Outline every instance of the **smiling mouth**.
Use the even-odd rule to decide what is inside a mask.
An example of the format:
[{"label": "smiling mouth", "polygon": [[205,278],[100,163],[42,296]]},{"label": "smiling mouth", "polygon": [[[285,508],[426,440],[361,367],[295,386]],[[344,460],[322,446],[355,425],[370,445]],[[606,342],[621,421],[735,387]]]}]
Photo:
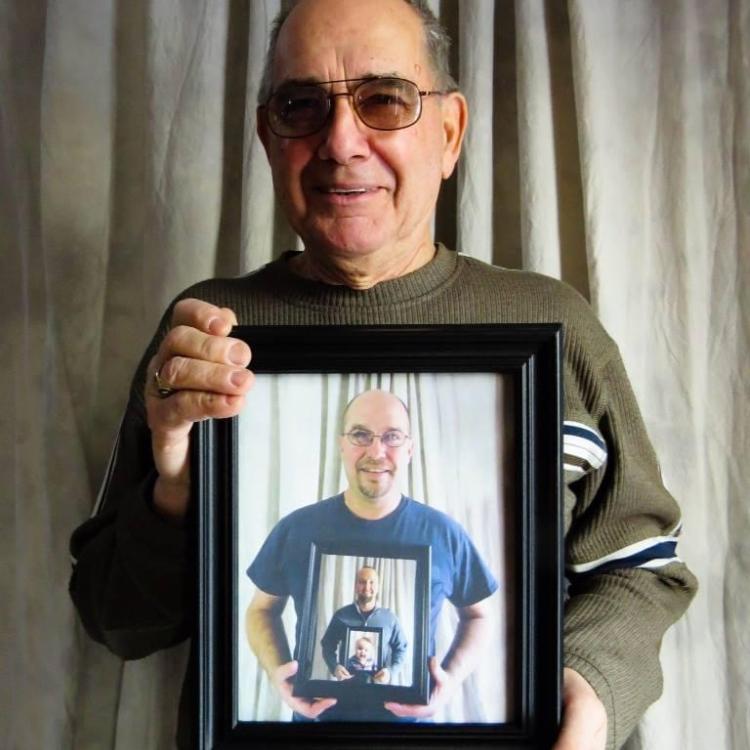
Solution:
[{"label": "smiling mouth", "polygon": [[362,194],[373,191],[373,188],[320,188],[319,190],[324,193],[328,194],[341,195],[347,195]]},{"label": "smiling mouth", "polygon": [[361,481],[380,484],[382,480],[392,477],[392,473],[387,470],[380,470],[364,469],[360,471]]},{"label": "smiling mouth", "polygon": [[380,187],[358,186],[319,186],[314,189],[320,195],[333,200],[355,200],[372,196],[379,192]]}]

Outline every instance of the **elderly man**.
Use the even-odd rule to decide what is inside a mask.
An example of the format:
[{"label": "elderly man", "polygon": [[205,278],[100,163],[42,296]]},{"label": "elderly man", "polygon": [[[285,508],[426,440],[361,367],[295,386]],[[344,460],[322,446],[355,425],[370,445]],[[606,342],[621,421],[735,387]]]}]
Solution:
[{"label": "elderly man", "polygon": [[381,628],[384,645],[382,663],[377,664],[377,668],[372,676],[374,683],[389,684],[403,663],[408,644],[406,637],[395,613],[386,607],[378,606],[379,581],[377,572],[373,567],[363,566],[357,573],[355,583],[355,598],[354,602],[338,609],[332,617],[321,640],[321,646],[324,660],[332,676],[341,681],[351,679],[355,676],[346,667],[347,658],[342,649],[346,644],[346,633],[350,628],[363,626]]},{"label": "elderly man", "polygon": [[[339,448],[348,486],[343,493],[294,511],[277,523],[247,572],[258,589],[247,611],[246,628],[250,645],[286,703],[293,708],[298,717],[342,720],[361,719],[391,721],[397,718],[432,716],[473,669],[488,636],[486,600],[498,587],[464,530],[444,514],[402,495],[399,484],[414,452],[408,413],[403,403],[391,393],[372,389],[356,396],[345,410]],[[304,607],[305,581],[310,545],[343,540],[352,543],[422,545],[431,547],[431,585],[429,643],[430,670],[434,687],[428,707],[386,703],[381,713],[341,704],[331,711],[332,699],[309,700],[293,697],[291,679],[297,670],[297,662],[292,660],[280,616],[290,595],[299,614]],[[437,622],[445,597],[456,607],[460,623],[448,653],[438,662],[435,656],[435,635]],[[299,643],[299,621],[296,636]]]},{"label": "elderly man", "polygon": [[[76,563],[70,589],[88,632],[124,657],[135,658],[190,636],[189,534],[181,524],[189,503],[189,431],[196,420],[237,415],[252,381],[249,347],[228,335],[236,322],[268,325],[557,322],[564,324],[566,562],[571,583],[565,615],[564,723],[555,750],[586,750],[620,746],[662,687],[658,653],[663,632],[686,609],[696,582],[674,552],[680,511],[661,484],[658,467],[615,346],[581,298],[566,286],[541,276],[492,267],[433,244],[429,228],[441,182],[455,167],[467,121],[467,104],[448,76],[445,38],[423,2],[403,0],[300,0],[280,23],[272,41],[258,115],[258,131],[269,158],[278,200],[305,246],[240,279],[207,281],[190,289],[169,309],[135,376],[131,396],[95,515],[74,534],[71,546]],[[180,744],[189,747],[187,712],[181,713]]]}]

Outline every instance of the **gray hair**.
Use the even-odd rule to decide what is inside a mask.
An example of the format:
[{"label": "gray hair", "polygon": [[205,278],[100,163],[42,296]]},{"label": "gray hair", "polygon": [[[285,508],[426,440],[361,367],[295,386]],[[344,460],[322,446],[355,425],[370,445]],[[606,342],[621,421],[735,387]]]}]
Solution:
[{"label": "gray hair", "polygon": [[[403,0],[414,9],[421,21],[425,37],[427,57],[435,77],[435,86],[444,91],[453,91],[458,89],[457,83],[450,72],[449,57],[451,40],[446,30],[430,9],[427,0]],[[272,93],[272,68],[281,27],[292,10],[293,5],[279,11],[272,23],[267,51],[257,99],[259,105],[265,104]]]}]

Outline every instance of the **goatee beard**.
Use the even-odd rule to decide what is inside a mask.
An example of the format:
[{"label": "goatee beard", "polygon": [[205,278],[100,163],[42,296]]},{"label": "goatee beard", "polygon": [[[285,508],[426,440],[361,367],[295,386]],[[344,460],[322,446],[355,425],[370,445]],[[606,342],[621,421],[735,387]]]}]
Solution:
[{"label": "goatee beard", "polygon": [[390,486],[383,488],[383,487],[360,484],[359,488],[361,495],[370,499],[376,499],[388,493],[390,489]]},{"label": "goatee beard", "polygon": [[[359,474],[357,484],[362,496],[372,499],[376,499],[388,493],[393,486],[393,475],[388,468],[384,476],[387,480],[383,482],[375,482],[365,481]],[[364,465],[358,467],[359,471],[365,471],[373,469],[380,469],[384,467],[380,466]]]}]

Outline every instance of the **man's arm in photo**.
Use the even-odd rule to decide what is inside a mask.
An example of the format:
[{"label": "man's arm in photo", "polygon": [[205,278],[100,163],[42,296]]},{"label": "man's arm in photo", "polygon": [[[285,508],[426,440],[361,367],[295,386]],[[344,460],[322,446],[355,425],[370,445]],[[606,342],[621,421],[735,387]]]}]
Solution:
[{"label": "man's arm in photo", "polygon": [[443,661],[439,664],[436,657],[431,657],[429,665],[433,688],[428,705],[413,705],[388,702],[384,706],[397,716],[423,718],[432,716],[440,708],[449,701],[454,692],[476,667],[483,649],[490,635],[490,622],[487,598],[476,603],[463,607],[457,608],[459,619],[457,630],[451,645]]},{"label": "man's arm in photo", "polygon": [[297,662],[291,660],[291,653],[281,617],[288,598],[271,595],[258,588],[246,612],[246,632],[250,647],[284,701],[290,707],[296,712],[308,718],[315,718],[336,703],[336,699],[303,699],[292,695],[293,678],[298,668]]},{"label": "man's arm in photo", "polygon": [[334,615],[325,632],[321,640],[322,654],[330,674],[339,677],[338,670],[342,665],[338,657],[339,646],[345,634],[345,629],[341,622]]}]

